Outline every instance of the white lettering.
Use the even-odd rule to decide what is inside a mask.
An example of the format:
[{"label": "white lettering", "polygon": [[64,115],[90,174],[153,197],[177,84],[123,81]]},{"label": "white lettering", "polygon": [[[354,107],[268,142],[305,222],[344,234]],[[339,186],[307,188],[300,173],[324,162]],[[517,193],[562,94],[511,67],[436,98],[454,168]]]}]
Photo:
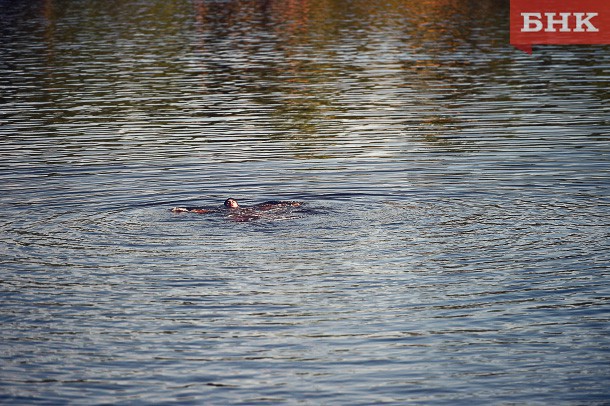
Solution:
[{"label": "white lettering", "polygon": [[[598,15],[598,13],[588,12],[586,14],[587,16],[584,20],[583,17],[586,13],[574,13],[576,20],[576,28],[572,31],[577,32],[583,32],[585,31],[596,32],[600,31],[588,20]],[[587,25],[587,30],[583,29],[583,25]]]},{"label": "white lettering", "polygon": [[570,32],[569,23],[568,19],[571,13],[558,13],[562,17],[559,19],[554,19],[556,13],[550,12],[548,13],[544,13],[547,19],[547,27],[545,32],[556,32],[555,25],[557,24],[561,24],[560,32]]},{"label": "white lettering", "polygon": [[[560,25],[559,32],[599,32],[599,29],[594,26],[590,20],[599,14],[595,12],[580,12],[576,13],[562,12],[563,13],[548,12],[544,13],[546,20],[546,29],[544,26],[542,19],[542,13],[521,13],[523,20],[523,27],[521,28],[521,32],[538,32],[542,31],[547,32],[557,32],[556,26]],[[569,19],[572,14],[575,18],[575,28],[571,31]],[[559,18],[555,17],[559,14]]]},{"label": "white lettering", "polygon": [[[541,13],[520,13],[523,18],[523,27],[520,32],[537,32],[542,30],[543,26],[542,22],[540,20],[542,16]],[[536,27],[531,27],[533,23]],[[532,18],[538,18],[537,19]]]}]

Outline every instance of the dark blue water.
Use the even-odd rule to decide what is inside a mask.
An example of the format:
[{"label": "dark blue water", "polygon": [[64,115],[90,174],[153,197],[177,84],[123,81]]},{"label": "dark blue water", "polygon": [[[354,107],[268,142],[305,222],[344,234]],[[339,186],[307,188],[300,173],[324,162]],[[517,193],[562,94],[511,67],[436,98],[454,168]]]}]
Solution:
[{"label": "dark blue water", "polygon": [[[531,57],[508,46],[508,2],[486,1],[136,1],[0,1],[0,404],[123,403],[236,404],[607,404],[610,400],[610,249],[610,52],[606,46],[540,46]],[[238,222],[219,214],[170,213],[173,206],[219,206],[230,195],[245,206],[273,199],[302,201],[302,209],[267,213],[254,221]]]}]

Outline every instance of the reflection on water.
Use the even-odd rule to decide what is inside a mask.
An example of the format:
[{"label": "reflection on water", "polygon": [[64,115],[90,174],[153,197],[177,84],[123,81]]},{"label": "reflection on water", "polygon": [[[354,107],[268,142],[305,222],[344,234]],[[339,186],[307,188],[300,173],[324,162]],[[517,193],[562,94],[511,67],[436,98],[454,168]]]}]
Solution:
[{"label": "reflection on water", "polygon": [[[531,57],[508,46],[508,1],[437,0],[368,2],[364,1],[45,1],[17,2],[0,0],[0,239],[1,401],[9,403],[125,402],[232,403],[430,404],[547,403],[602,404],[608,400],[609,199],[610,57],[607,47],[539,47]],[[249,205],[272,199],[305,200],[307,209],[238,223],[221,216],[170,214],[171,206],[218,206],[230,195]]]}]

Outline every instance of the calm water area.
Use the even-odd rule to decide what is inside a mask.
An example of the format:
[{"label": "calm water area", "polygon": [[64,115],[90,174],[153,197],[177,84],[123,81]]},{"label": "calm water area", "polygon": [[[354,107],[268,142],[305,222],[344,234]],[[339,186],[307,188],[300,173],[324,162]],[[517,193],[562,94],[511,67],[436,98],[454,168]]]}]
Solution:
[{"label": "calm water area", "polygon": [[[610,46],[538,46],[530,56],[509,46],[509,2],[504,0],[225,0],[81,0],[0,0],[0,404],[308,404],[317,405],[422,404],[445,405],[533,404],[609,405],[610,395]],[[228,196],[247,206],[273,199],[301,201],[304,205],[241,222],[221,213],[171,213],[173,206],[219,207]]]}]

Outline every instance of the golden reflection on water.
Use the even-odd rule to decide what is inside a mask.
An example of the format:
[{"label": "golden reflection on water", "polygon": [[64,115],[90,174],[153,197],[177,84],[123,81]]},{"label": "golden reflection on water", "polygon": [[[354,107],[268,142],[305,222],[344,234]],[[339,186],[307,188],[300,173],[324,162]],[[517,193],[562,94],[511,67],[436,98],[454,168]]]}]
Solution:
[{"label": "golden reflection on water", "polygon": [[[349,2],[328,0],[304,1],[235,1],[227,3],[197,2],[197,20],[202,31],[223,30],[223,35],[247,55],[246,61],[256,59],[262,51],[256,39],[239,33],[246,27],[273,35],[275,52],[282,57],[261,69],[249,71],[256,81],[267,83],[270,75],[282,79],[273,90],[263,93],[258,102],[275,106],[274,117],[278,117],[276,128],[282,131],[297,128],[300,136],[309,137],[326,133],[330,126],[335,133],[346,129],[336,117],[349,110],[353,119],[358,113],[354,106],[340,103],[349,89],[355,87],[364,94],[357,104],[359,108],[366,104],[375,109],[389,89],[402,90],[407,101],[411,92],[429,93],[433,91],[447,97],[457,97],[464,93],[477,91],[475,86],[454,88],[452,84],[458,75],[447,75],[446,69],[465,72],[457,80],[469,82],[467,71],[472,68],[469,60],[477,32],[482,33],[481,52],[498,46],[506,34],[489,35],[490,31],[498,32],[499,20],[506,16],[507,2],[479,2],[460,0],[428,1]],[[430,117],[420,117],[420,124],[429,126],[454,122],[458,119],[453,114],[439,114],[437,108]],[[405,115],[409,114],[410,106],[408,102],[400,106],[391,106],[403,110]],[[457,52],[459,61],[443,58],[444,54]],[[433,96],[428,103],[438,105],[438,96]],[[238,66],[233,74],[237,76],[244,69]],[[384,115],[384,105],[376,115]],[[365,115],[371,119],[371,111]]]},{"label": "golden reflection on water", "polygon": [[[57,83],[95,81],[99,84],[94,90],[117,88],[114,93],[131,92],[140,102],[133,105],[133,98],[125,97],[105,109],[108,114],[121,114],[122,110],[146,110],[149,116],[174,109],[186,86],[199,90],[197,117],[207,117],[217,106],[206,95],[234,94],[232,103],[243,104],[249,109],[261,108],[269,114],[273,136],[305,137],[326,136],[344,131],[354,132],[354,122],[384,117],[387,110],[402,111],[405,118],[411,114],[414,92],[418,93],[417,104],[437,105],[440,97],[457,97],[465,92],[476,91],[476,86],[454,86],[455,81],[469,82],[469,60],[474,52],[499,46],[507,34],[500,29],[507,10],[507,2],[462,0],[388,1],[383,2],[318,0],[226,1],[113,2],[110,7],[92,1],[79,8],[70,2],[45,0],[41,11],[48,23],[45,30],[48,65],[68,64],[70,57],[81,65],[78,74],[70,72],[62,74],[50,69],[51,89],[58,88]],[[431,116],[419,115],[419,124],[432,126],[458,119],[434,108]],[[93,49],[86,44],[103,38],[113,38],[114,48]],[[183,77],[188,66],[188,83],[175,83],[173,77]],[[91,69],[97,60],[103,61],[107,69]],[[87,24],[78,23],[80,13],[85,13]],[[455,70],[464,71],[459,75],[446,73]],[[405,101],[396,105],[397,95]]]}]

